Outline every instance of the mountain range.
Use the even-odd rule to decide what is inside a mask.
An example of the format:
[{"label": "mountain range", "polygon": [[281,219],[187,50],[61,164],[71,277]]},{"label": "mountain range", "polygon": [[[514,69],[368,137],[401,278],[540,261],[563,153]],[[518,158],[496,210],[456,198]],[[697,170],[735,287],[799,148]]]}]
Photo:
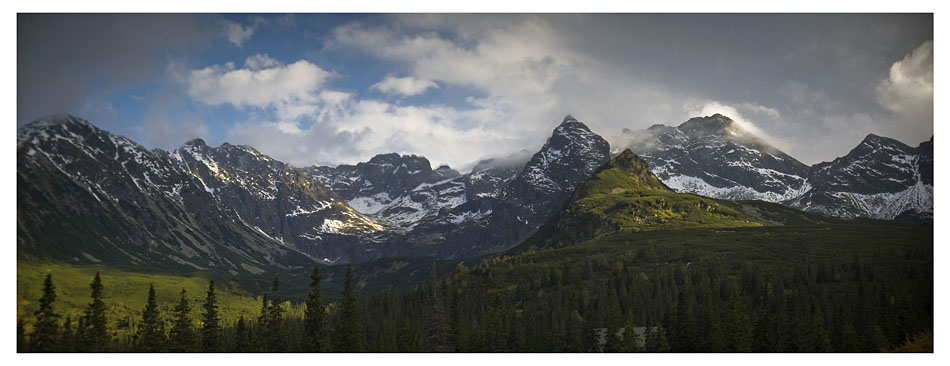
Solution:
[{"label": "mountain range", "polygon": [[644,159],[663,182],[675,190],[711,197],[736,200],[759,200],[780,203],[807,211],[844,218],[863,217],[894,219],[926,220],[933,217],[933,139],[913,148],[895,140],[870,134],[845,156],[809,167],[751,133],[726,116],[717,115],[693,118],[676,127],[657,125],[638,131],[624,130],[622,144]]},{"label": "mountain range", "polygon": [[[647,196],[626,197],[626,185],[642,184],[655,194],[683,205],[651,211],[650,215],[684,216],[697,225],[708,222],[754,225],[761,221],[715,201],[677,195],[679,191],[720,199],[769,201],[830,216],[925,220],[933,216],[933,139],[913,148],[891,139],[870,135],[846,156],[809,167],[761,140],[722,114],[692,119],[676,127],[657,125],[642,131],[624,131],[625,145],[612,162],[609,142],[568,114],[540,150],[480,161],[465,175],[445,165],[434,169],[424,156],[385,154],[355,165],[296,167],[277,161],[249,147],[228,144],[212,147],[196,139],[173,151],[149,150],[121,136],[112,135],[79,118],[58,114],[18,128],[17,159],[18,254],[76,262],[156,266],[250,274],[307,267],[314,260],[326,263],[361,262],[384,257],[413,256],[468,258],[502,251],[536,233],[545,223],[564,222],[565,227],[586,227],[578,233],[563,233],[553,239],[607,230],[638,230],[635,221],[610,219],[617,209],[633,210],[652,199]],[[610,181],[624,170],[623,184],[607,187],[597,182]],[[577,201],[579,194],[601,198]],[[630,176],[642,178],[629,183]]]}]

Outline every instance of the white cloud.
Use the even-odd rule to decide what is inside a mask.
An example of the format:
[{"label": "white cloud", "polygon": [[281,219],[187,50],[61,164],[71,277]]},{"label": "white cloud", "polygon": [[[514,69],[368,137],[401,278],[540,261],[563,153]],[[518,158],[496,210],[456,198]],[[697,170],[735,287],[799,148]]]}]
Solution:
[{"label": "white cloud", "polygon": [[318,104],[322,102],[318,92],[333,74],[307,61],[301,60],[291,64],[285,65],[265,55],[255,55],[245,60],[245,68],[237,69],[233,63],[212,66],[187,72],[183,77],[187,94],[194,99],[210,105],[230,104],[236,108],[274,108],[279,117],[284,120],[292,120],[315,111]]},{"label": "white cloud", "polygon": [[238,47],[242,47],[244,41],[250,38],[256,30],[256,24],[245,26],[236,22],[228,20],[222,20],[222,31],[224,35],[230,43]]},{"label": "white cloud", "polygon": [[203,118],[198,114],[186,111],[184,107],[184,98],[179,94],[165,91],[150,95],[148,99],[149,103],[142,123],[139,127],[139,132],[147,145],[168,149],[173,149],[179,147],[181,143],[190,139],[206,137],[209,131],[209,126],[205,124]]},{"label": "white cloud", "polygon": [[[372,27],[356,22],[334,28],[324,51],[356,50],[389,63],[392,73],[370,87],[390,95],[434,95],[433,87],[468,96],[460,99],[430,99],[423,105],[393,104],[327,88],[327,80],[333,74],[303,60],[288,66],[263,54],[248,58],[241,69],[230,63],[186,72],[188,95],[210,105],[226,104],[253,111],[251,118],[229,130],[229,140],[252,145],[276,158],[303,166],[318,162],[353,163],[386,152],[423,154],[435,163],[446,162],[457,168],[484,156],[503,154],[540,146],[565,114],[573,114],[602,136],[616,135],[624,128],[639,129],[658,123],[677,125],[691,117],[721,113],[805,163],[826,160],[851,148],[840,142],[868,132],[889,135],[882,119],[846,98],[831,98],[822,88],[839,93],[810,77],[801,78],[810,83],[762,77],[762,87],[744,89],[723,85],[716,89],[690,87],[710,80],[694,73],[671,74],[656,67],[652,60],[670,52],[664,38],[653,43],[643,32],[620,36],[609,23],[598,31],[586,31],[603,22],[595,17],[515,15],[482,17],[431,15],[390,16]],[[670,70],[684,70],[683,60],[670,59]],[[859,131],[837,132],[850,122]],[[899,67],[901,74],[916,74],[904,66]],[[591,35],[599,37],[597,47],[591,46]]]},{"label": "white cloud", "polygon": [[387,94],[396,94],[406,96],[410,96],[422,94],[429,88],[438,88],[437,84],[430,80],[419,79],[411,76],[405,77],[396,77],[393,75],[387,75],[385,78],[371,87]]},{"label": "white cloud", "polygon": [[247,58],[245,61],[245,65],[248,69],[253,70],[258,70],[270,68],[275,68],[280,66],[280,62],[270,57],[266,54],[257,54]]},{"label": "white cloud", "polygon": [[750,102],[742,102],[737,105],[738,108],[749,111],[756,114],[762,114],[772,118],[780,118],[781,116],[780,112],[774,108],[769,107]]},{"label": "white cloud", "polygon": [[878,100],[884,107],[900,116],[907,123],[911,123],[915,125],[933,125],[933,41],[926,41],[901,60],[894,63],[890,68],[888,77],[877,86],[877,92]]},{"label": "white cloud", "polygon": [[[410,77],[469,90],[474,97],[467,99],[466,116],[482,115],[477,118],[461,118],[460,113],[431,114],[433,118],[456,118],[450,121],[459,131],[477,127],[507,137],[514,144],[497,148],[490,145],[466,144],[466,154],[455,157],[438,151],[428,158],[449,160],[455,167],[492,154],[511,153],[526,147],[540,146],[565,114],[572,114],[586,123],[593,130],[606,136],[627,127],[660,122],[669,123],[674,110],[663,103],[674,99],[661,87],[635,78],[620,65],[609,65],[574,49],[567,43],[559,25],[533,16],[506,18],[501,21],[469,22],[457,18],[447,19],[441,15],[396,17],[397,23],[439,28],[439,33],[428,31],[408,33],[397,24],[390,27],[367,27],[353,23],[336,28],[328,47],[357,49],[379,58],[395,62],[403,67]],[[443,37],[447,33],[454,37]]]},{"label": "white cloud", "polygon": [[237,143],[251,145],[276,158],[301,166],[327,161],[342,163],[354,163],[367,160],[374,155],[391,152],[419,154],[432,159],[433,165],[444,163],[457,167],[478,157],[472,152],[501,151],[516,144],[519,137],[501,134],[479,125],[480,120],[489,116],[494,112],[486,109],[459,110],[441,106],[399,106],[376,100],[356,100],[344,97],[339,105],[330,102],[336,94],[331,93],[325,96],[325,102],[318,112],[313,113],[314,121],[306,126],[280,121],[250,121],[239,124],[229,131],[229,139]]}]

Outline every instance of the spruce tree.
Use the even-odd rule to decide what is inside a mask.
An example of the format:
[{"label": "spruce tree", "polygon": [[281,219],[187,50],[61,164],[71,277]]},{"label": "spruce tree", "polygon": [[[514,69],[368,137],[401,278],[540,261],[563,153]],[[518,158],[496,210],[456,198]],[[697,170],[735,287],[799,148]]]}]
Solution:
[{"label": "spruce tree", "polygon": [[837,352],[845,352],[852,353],[861,351],[860,346],[860,342],[858,338],[858,335],[851,321],[846,321],[841,328],[841,344],[840,349],[836,349]]},{"label": "spruce tree", "polygon": [[461,297],[460,290],[455,289],[451,291],[451,304],[449,320],[449,333],[448,340],[450,345],[454,351],[458,352],[462,351],[463,341],[461,331]]},{"label": "spruce tree", "polygon": [[584,320],[577,310],[573,310],[567,314],[566,325],[564,340],[564,345],[563,349],[567,352],[575,353],[584,352],[586,349],[584,326]]},{"label": "spruce tree", "polygon": [[74,333],[74,337],[73,344],[77,352],[89,352],[84,349],[86,343],[86,321],[85,316],[80,316],[77,323],[76,330]]},{"label": "spruce tree", "polygon": [[202,319],[201,338],[202,352],[221,352],[220,328],[219,324],[220,320],[218,314],[218,309],[214,287],[214,280],[210,282],[204,305],[203,304],[204,311]]},{"label": "spruce tree", "polygon": [[86,352],[104,352],[108,350],[111,338],[108,332],[106,314],[106,307],[103,300],[103,294],[104,288],[101,281],[99,273],[97,272],[90,286],[92,300],[88,306],[84,318],[84,325],[82,329],[82,337],[83,341],[82,350]]},{"label": "spruce tree", "polygon": [[67,313],[62,326],[63,329],[60,335],[58,343],[58,350],[61,352],[74,352],[75,350],[74,344],[75,338],[73,328],[72,319],[68,311]]},{"label": "spruce tree", "polygon": [[426,352],[446,352],[450,351],[446,339],[448,331],[444,317],[440,300],[438,293],[438,286],[436,277],[435,262],[433,259],[431,275],[431,284],[428,292],[426,308],[427,312],[426,325],[426,333],[425,348]]},{"label": "spruce tree", "polygon": [[28,352],[28,345],[23,324],[22,318],[18,318],[17,321],[16,335],[17,349],[17,353]]},{"label": "spruce tree", "polygon": [[753,327],[749,316],[749,312],[746,297],[740,294],[738,290],[738,285],[734,283],[730,303],[729,313],[727,319],[726,328],[729,338],[726,347],[728,352],[751,352],[753,340]]},{"label": "spruce tree", "polygon": [[487,338],[486,351],[491,352],[505,352],[507,344],[504,340],[507,335],[504,325],[503,310],[500,296],[496,294],[493,298],[490,306],[487,310],[487,317],[486,334]]},{"label": "spruce tree", "polygon": [[163,321],[159,312],[154,286],[150,285],[149,292],[146,305],[143,311],[142,319],[142,323],[138,331],[137,344],[138,351],[143,352],[160,352],[164,350],[166,340],[165,335],[165,326]]},{"label": "spruce tree", "polygon": [[190,317],[191,308],[188,301],[185,289],[181,290],[179,303],[174,309],[175,319],[169,335],[170,351],[181,353],[194,351],[196,343],[192,321]]},{"label": "spruce tree", "polygon": [[279,282],[279,277],[275,274],[271,289],[271,303],[269,308],[268,317],[267,328],[265,328],[265,334],[267,346],[267,350],[271,352],[286,352],[286,346],[283,323],[283,309],[281,306],[282,300],[280,295]]},{"label": "spruce tree", "polygon": [[326,310],[322,303],[320,284],[322,280],[318,267],[315,266],[311,276],[310,290],[306,306],[304,323],[305,331],[303,342],[304,342],[304,351],[309,352],[330,352],[330,344],[329,329]]},{"label": "spruce tree", "polygon": [[39,300],[39,309],[35,311],[36,321],[33,332],[30,337],[30,348],[32,352],[54,352],[58,338],[59,329],[58,318],[61,316],[54,312],[53,305],[56,298],[55,289],[51,278],[51,274],[47,274],[44,283],[42,296]]},{"label": "spruce tree", "polygon": [[700,339],[702,346],[700,352],[725,352],[725,341],[722,326],[722,322],[719,305],[719,299],[713,292],[711,285],[705,288],[703,304],[704,308],[702,315],[703,319],[702,330],[702,335]]},{"label": "spruce tree", "polygon": [[255,335],[255,344],[260,351],[267,352],[268,338],[268,333],[267,331],[270,327],[270,320],[271,312],[270,310],[271,304],[268,298],[268,293],[265,291],[262,295],[262,301],[260,313],[258,321],[257,331]]},{"label": "spruce tree", "polygon": [[649,329],[646,344],[646,348],[648,352],[670,352],[670,346],[667,338],[665,332],[662,327],[652,327],[652,329]]},{"label": "spruce tree", "polygon": [[358,315],[357,302],[353,281],[352,266],[348,264],[344,288],[339,320],[335,331],[337,339],[336,348],[336,352],[363,352],[363,346],[362,329]]},{"label": "spruce tree", "polygon": [[241,315],[235,327],[235,339],[232,351],[235,352],[253,352],[257,349],[255,349],[250,327],[245,320],[243,315]]},{"label": "spruce tree", "polygon": [[622,352],[640,352],[639,337],[636,333],[633,313],[632,312],[628,312],[624,326],[623,338],[622,339],[619,351]]}]

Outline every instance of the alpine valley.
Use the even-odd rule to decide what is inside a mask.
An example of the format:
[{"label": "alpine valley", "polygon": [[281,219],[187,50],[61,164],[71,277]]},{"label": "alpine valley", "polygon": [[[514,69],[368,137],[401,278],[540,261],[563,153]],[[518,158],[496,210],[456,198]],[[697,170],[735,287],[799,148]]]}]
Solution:
[{"label": "alpine valley", "polygon": [[[323,274],[324,301],[336,301],[352,266],[361,301],[363,351],[589,351],[593,350],[714,351],[874,351],[893,348],[933,327],[933,138],[914,147],[872,133],[845,156],[809,167],[720,114],[690,119],[675,127],[656,125],[641,131],[625,130],[615,146],[568,114],[539,150],[479,161],[465,174],[417,155],[383,154],[353,165],[299,167],[278,161],[251,147],[224,143],[214,148],[197,138],[172,151],[151,150],[72,115],[54,115],[17,129],[17,212],[18,318],[29,318],[36,309],[36,269],[63,275],[104,271],[122,294],[124,283],[170,283],[163,300],[170,300],[181,278],[213,279],[228,286],[228,324],[259,316],[244,309],[279,273],[285,298],[297,303],[306,299],[310,272],[316,265]],[[116,328],[131,338],[141,303],[114,306]],[[88,285],[69,282],[60,286],[76,294]],[[68,300],[63,310],[77,313],[80,300]],[[345,315],[329,307],[331,324]],[[772,334],[786,328],[796,331],[790,336]],[[290,315],[304,312],[289,304]]]}]

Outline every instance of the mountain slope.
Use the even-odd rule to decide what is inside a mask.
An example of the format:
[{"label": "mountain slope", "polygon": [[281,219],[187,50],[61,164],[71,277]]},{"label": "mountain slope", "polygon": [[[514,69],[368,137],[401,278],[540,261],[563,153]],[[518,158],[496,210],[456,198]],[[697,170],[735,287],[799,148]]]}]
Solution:
[{"label": "mountain slope", "polygon": [[447,166],[441,166],[434,170],[426,158],[413,155],[401,155],[393,153],[375,156],[367,162],[362,162],[355,165],[341,165],[337,167],[316,166],[305,169],[309,174],[341,196],[354,208],[364,214],[372,214],[397,227],[410,228],[423,218],[438,212],[443,207],[450,207],[463,203],[465,199],[464,183],[459,178],[460,174]]},{"label": "mountain slope", "polygon": [[[414,256],[432,255],[442,258],[469,258],[503,250],[533,232],[562,206],[579,183],[585,180],[600,166],[609,160],[609,144],[571,116],[567,116],[553,131],[551,136],[540,150],[524,165],[519,164],[521,154],[498,160],[487,160],[477,164],[473,172],[462,177],[471,181],[490,179],[497,184],[489,189],[474,185],[467,185],[469,192],[475,191],[463,204],[444,208],[436,215],[423,219],[404,235],[392,237],[385,246],[388,254]],[[502,183],[504,188],[500,188],[497,183]]]},{"label": "mountain slope", "polygon": [[676,127],[655,125],[644,131],[624,131],[624,138],[628,147],[647,162],[655,174],[673,189],[717,198],[736,199],[756,199],[773,202],[783,201],[798,196],[807,189],[808,167],[750,133],[728,117],[716,114],[712,116],[692,118]]},{"label": "mountain slope", "polygon": [[[465,227],[446,237],[448,242],[461,241],[487,252],[500,251],[531,234],[554,215],[564,204],[579,184],[586,180],[601,166],[609,160],[609,144],[600,136],[590,131],[588,127],[568,114],[538,152],[534,154],[518,175],[509,183],[502,196],[493,206],[491,213],[475,225]],[[461,248],[452,256],[469,256],[472,252],[466,248]]]},{"label": "mountain slope", "polygon": [[551,226],[548,231],[537,234],[538,238],[526,240],[536,247],[560,247],[612,233],[695,227],[730,227],[763,226],[766,222],[719,203],[715,200],[690,194],[673,192],[650,171],[646,163],[628,149],[602,167],[587,181],[581,184],[566,207],[550,222]]},{"label": "mountain slope", "polygon": [[933,217],[933,140],[922,143],[915,149],[895,140],[870,134],[863,141],[846,155],[831,162],[820,163],[813,167],[809,179],[814,188],[786,203],[793,207],[839,217],[855,217],[862,216],[885,219],[893,219],[901,215],[912,215],[921,218]]},{"label": "mountain slope", "polygon": [[53,116],[24,126],[18,132],[18,253],[81,262],[183,267],[201,270],[211,269],[236,273],[262,273],[268,268],[286,268],[312,265],[303,252],[316,258],[363,258],[365,251],[357,245],[383,227],[349,207],[336,195],[300,171],[248,148],[225,144],[217,149],[195,139],[176,151],[147,150],[124,137],[112,135],[83,120],[70,116]]},{"label": "mountain slope", "polygon": [[641,131],[624,130],[623,143],[649,163],[653,172],[668,186],[679,192],[688,192],[715,198],[735,200],[758,200],[780,203],[808,211],[839,217],[869,217],[886,219],[903,218],[920,221],[932,217],[933,165],[932,139],[913,149],[893,139],[870,135],[847,155],[832,161],[808,167],[749,132],[727,117],[716,114],[712,116],[693,118],[676,127],[657,125]]}]

